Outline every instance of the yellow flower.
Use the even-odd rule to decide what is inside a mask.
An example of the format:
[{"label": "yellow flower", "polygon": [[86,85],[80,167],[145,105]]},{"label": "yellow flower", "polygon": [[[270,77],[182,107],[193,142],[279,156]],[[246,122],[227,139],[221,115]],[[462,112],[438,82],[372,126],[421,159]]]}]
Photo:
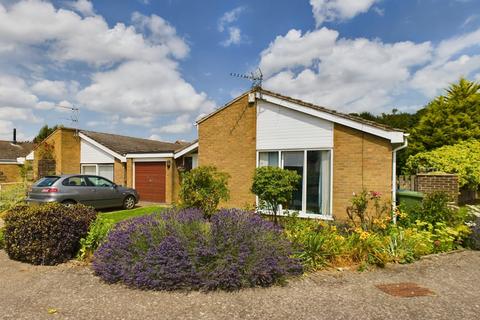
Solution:
[{"label": "yellow flower", "polygon": [[370,236],[369,232],[364,231],[360,233],[360,238],[361,240],[365,240]]},{"label": "yellow flower", "polygon": [[331,231],[337,232],[335,231],[337,231],[337,227],[334,225],[332,226],[331,227]]}]

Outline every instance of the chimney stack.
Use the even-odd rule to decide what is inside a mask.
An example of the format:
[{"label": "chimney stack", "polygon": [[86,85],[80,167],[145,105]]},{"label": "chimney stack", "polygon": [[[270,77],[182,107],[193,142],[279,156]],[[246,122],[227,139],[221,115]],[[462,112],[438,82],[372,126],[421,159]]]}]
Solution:
[{"label": "chimney stack", "polygon": [[16,132],[16,128],[14,128],[13,131],[13,142],[12,140],[13,144],[17,144]]}]

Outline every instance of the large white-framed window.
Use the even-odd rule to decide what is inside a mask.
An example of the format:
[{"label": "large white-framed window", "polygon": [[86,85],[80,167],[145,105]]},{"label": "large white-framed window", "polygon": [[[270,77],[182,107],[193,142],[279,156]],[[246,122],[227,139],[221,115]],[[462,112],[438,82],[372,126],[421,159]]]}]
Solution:
[{"label": "large white-framed window", "polygon": [[114,165],[112,164],[82,164],[81,166],[81,170],[82,174],[96,175],[101,176],[110,180],[110,181],[114,181]]},{"label": "large white-framed window", "polygon": [[300,216],[305,217],[327,219],[332,219],[332,149],[302,149],[300,150],[261,150],[257,151],[257,166],[276,166],[297,172],[301,177],[297,190],[293,193],[291,202],[284,208],[280,208],[281,215],[294,211],[298,211]]}]

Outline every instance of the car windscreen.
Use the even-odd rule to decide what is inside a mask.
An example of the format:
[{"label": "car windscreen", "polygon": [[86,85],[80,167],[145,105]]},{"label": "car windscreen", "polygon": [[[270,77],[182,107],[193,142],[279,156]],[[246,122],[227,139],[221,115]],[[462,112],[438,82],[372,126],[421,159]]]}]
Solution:
[{"label": "car windscreen", "polygon": [[60,177],[56,176],[48,176],[39,180],[35,185],[37,187],[49,187],[53,185]]}]

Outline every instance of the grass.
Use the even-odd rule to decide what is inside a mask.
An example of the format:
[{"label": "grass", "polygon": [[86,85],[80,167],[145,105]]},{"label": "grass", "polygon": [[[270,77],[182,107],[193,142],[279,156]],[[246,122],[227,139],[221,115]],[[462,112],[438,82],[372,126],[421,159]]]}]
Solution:
[{"label": "grass", "polygon": [[162,211],[166,208],[165,206],[155,205],[150,206],[142,207],[129,210],[123,210],[110,212],[100,213],[99,217],[112,220],[115,223],[131,218],[150,214],[155,213]]}]

